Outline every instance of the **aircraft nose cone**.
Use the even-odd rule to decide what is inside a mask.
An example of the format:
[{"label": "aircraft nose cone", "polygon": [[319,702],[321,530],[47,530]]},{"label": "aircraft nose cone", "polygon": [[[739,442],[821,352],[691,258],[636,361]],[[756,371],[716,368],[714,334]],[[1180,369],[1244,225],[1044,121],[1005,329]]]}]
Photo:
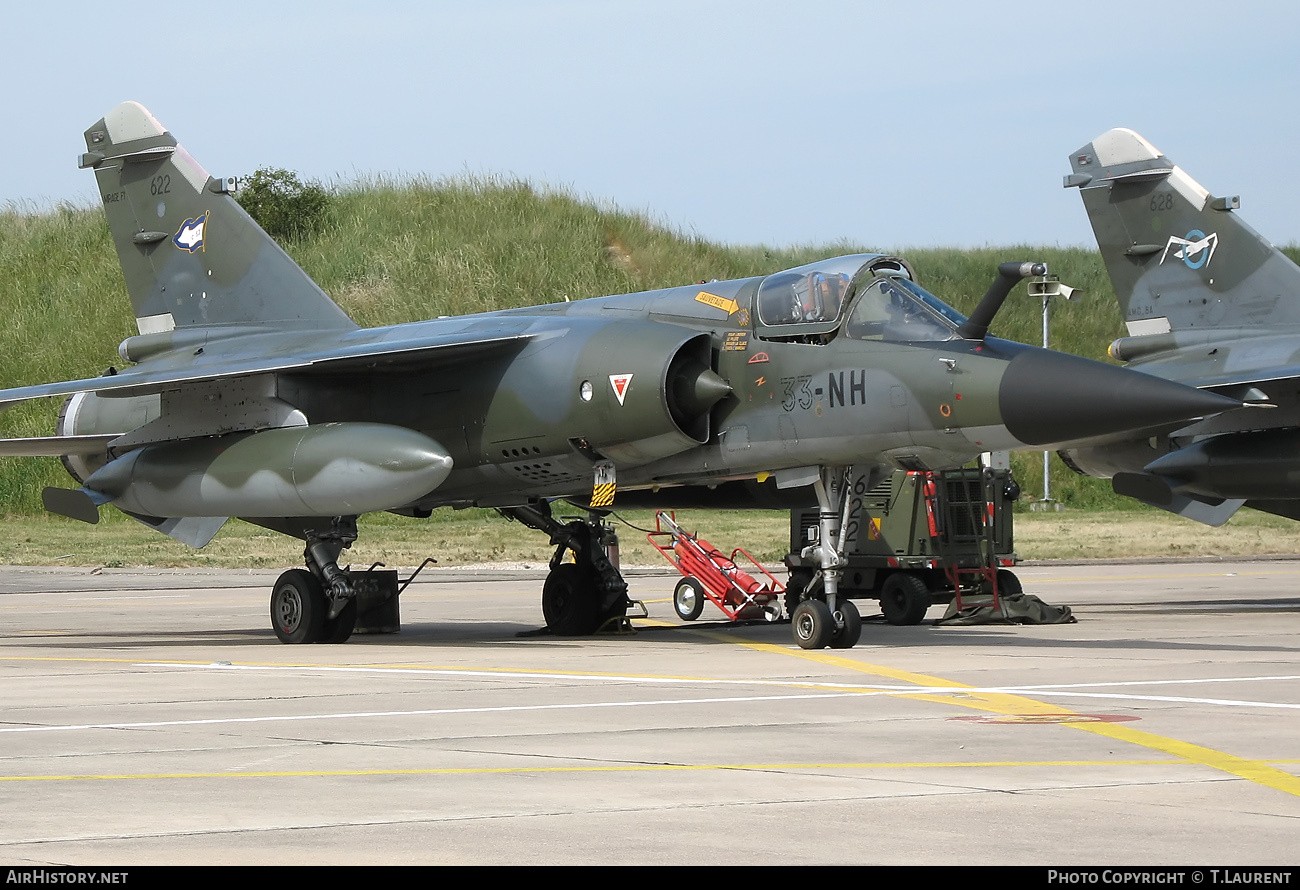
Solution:
[{"label": "aircraft nose cone", "polygon": [[1242,406],[1240,401],[1130,370],[1066,354],[1030,348],[1016,355],[1008,364],[999,388],[999,408],[1003,423],[1012,436],[1028,445],[1057,444],[1201,417]]}]

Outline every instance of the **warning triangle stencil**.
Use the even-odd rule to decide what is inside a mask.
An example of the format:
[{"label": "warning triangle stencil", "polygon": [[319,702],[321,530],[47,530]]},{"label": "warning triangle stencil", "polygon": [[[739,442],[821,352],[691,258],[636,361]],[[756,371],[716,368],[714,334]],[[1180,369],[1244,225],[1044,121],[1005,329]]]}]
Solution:
[{"label": "warning triangle stencil", "polygon": [[609,378],[612,388],[618,400],[620,405],[624,404],[628,387],[633,376],[632,373],[624,374],[610,375]]}]

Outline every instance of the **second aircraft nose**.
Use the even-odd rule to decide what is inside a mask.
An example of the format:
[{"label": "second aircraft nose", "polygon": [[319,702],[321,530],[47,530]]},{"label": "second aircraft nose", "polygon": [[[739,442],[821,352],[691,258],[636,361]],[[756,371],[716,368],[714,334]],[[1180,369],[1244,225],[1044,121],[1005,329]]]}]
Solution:
[{"label": "second aircraft nose", "polygon": [[1131,370],[1067,354],[1032,348],[1020,352],[1009,361],[999,386],[998,403],[1004,426],[1013,437],[1027,445],[1044,446],[1136,430],[1211,415],[1242,406],[1240,401]]}]

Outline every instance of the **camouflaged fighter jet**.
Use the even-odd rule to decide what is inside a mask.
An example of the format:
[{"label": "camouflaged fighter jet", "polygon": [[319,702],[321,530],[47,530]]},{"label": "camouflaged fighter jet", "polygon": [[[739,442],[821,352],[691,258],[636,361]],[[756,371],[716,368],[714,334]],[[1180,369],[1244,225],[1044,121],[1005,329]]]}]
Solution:
[{"label": "camouflaged fighter jet", "polygon": [[[306,568],[287,571],[274,585],[270,606],[275,633],[285,642],[342,641],[353,631],[359,598],[376,595],[374,574],[340,568],[337,558],[357,537],[357,515],[375,510],[424,517],[437,507],[488,506],[550,535],[556,551],[541,599],[545,620],[559,634],[583,634],[627,613],[627,587],[608,556],[603,512],[615,499],[753,506],[792,493],[820,506],[819,576],[793,611],[796,639],[807,648],[854,646],[861,629],[857,609],[838,593],[847,468],[950,468],[986,450],[1038,447],[1212,414],[1240,402],[1100,363],[987,337],[988,324],[1016,281],[1047,269],[1030,263],[1004,263],[992,288],[969,320],[920,287],[904,259],[871,254],[840,257],[771,275],[371,329],[356,326],[231,198],[232,181],[211,177],[142,106],[128,101],[89,128],[80,165],[94,170],[140,332],[118,350],[129,367],[100,377],[0,391],[0,407],[38,397],[67,396],[54,437],[0,442],[0,454],[59,455],[80,488],[45,490],[48,510],[94,523],[106,503],[191,546],[204,546],[231,515],[304,540]],[[548,505],[556,498],[578,499],[588,518],[559,522]]]},{"label": "camouflaged fighter jet", "polygon": [[1110,355],[1148,374],[1228,395],[1271,410],[1236,410],[1151,437],[1118,437],[1106,443],[1064,450],[1061,457],[1078,472],[1111,479],[1115,491],[1209,525],[1222,525],[1241,505],[1300,520],[1300,285],[1300,268],[1238,218],[1238,197],[1215,197],[1132,129],[1112,129],[1072,154],[1065,186],[1079,188],[1130,334],[1110,344]]}]

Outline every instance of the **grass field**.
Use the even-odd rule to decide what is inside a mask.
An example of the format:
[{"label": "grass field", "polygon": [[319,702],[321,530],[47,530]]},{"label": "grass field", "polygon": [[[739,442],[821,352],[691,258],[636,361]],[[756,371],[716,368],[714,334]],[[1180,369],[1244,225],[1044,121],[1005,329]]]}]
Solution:
[{"label": "grass field", "polygon": [[[1292,555],[1300,551],[1296,523],[1244,509],[1223,528],[1212,529],[1153,510],[1018,513],[1015,527],[1016,549],[1021,559],[1064,559]],[[11,516],[3,522],[5,533],[0,538],[0,565],[32,565],[274,568],[298,566],[302,560],[302,543],[236,520],[229,523],[208,548],[196,551],[130,521],[111,521],[92,527],[57,517]],[[452,512],[431,521],[387,516],[362,518],[360,539],[339,562],[365,567],[378,560],[392,566],[415,566],[431,555],[443,566],[511,562],[542,566],[552,554],[544,536],[486,511]],[[777,564],[788,548],[788,517],[781,513],[756,511],[698,511],[677,513],[679,524],[727,551],[742,546],[766,564]],[[668,565],[637,529],[619,525],[622,561],[627,565]],[[653,528],[653,514],[631,510],[619,516],[635,527]]]},{"label": "grass field", "polygon": [[[649,217],[507,179],[418,180],[374,179],[336,188],[328,224],[317,234],[286,245],[289,252],[361,325],[377,325],[663,287],[704,280],[759,275],[833,255],[889,250],[887,245],[722,246],[671,230]],[[101,209],[63,206],[45,212],[9,206],[0,215],[0,388],[94,375],[119,363],[117,343],[135,332],[124,284]],[[0,459],[0,504],[15,531],[0,546],[0,562],[189,565],[278,565],[298,562],[297,545],[234,522],[210,548],[195,554],[120,517],[91,529],[43,516],[41,488],[71,483],[55,458]],[[1025,556],[1110,555],[1119,542],[1144,554],[1193,553],[1206,546],[1241,552],[1289,552],[1285,521],[1246,514],[1218,532],[1152,513],[1126,512],[1133,504],[1112,494],[1108,481],[1079,477],[1052,457],[1052,496],[1076,510],[1061,517],[1023,517],[1019,549]],[[1052,347],[1103,360],[1107,344],[1125,331],[1098,253],[1077,248],[1013,245],[965,250],[936,248],[904,251],[923,285],[964,312],[970,312],[992,280],[997,263],[1010,259],[1044,260],[1066,283],[1085,290],[1084,300],[1054,309]],[[416,563],[428,553],[457,563],[546,557],[536,534],[476,513],[424,523],[406,523],[394,517],[369,518],[357,559]],[[1041,308],[1019,288],[995,321],[993,334],[1034,344],[1041,340]],[[0,414],[0,437],[52,434],[60,400],[27,402]],[[750,524],[738,537],[769,559],[783,551],[784,518],[773,516]],[[1041,453],[1026,453],[1012,458],[1026,501],[1042,497]],[[718,520],[718,544],[727,543],[732,520]],[[712,513],[701,529],[713,536]]]},{"label": "grass field", "polygon": [[[318,234],[284,245],[305,270],[362,325],[378,325],[671,286],[703,280],[754,276],[843,253],[890,250],[888,246],[841,243],[784,248],[717,245],[664,227],[650,218],[508,179],[472,178],[435,181],[373,179],[337,189],[328,224]],[[119,342],[135,332],[123,281],[101,209],[65,207],[43,212],[11,207],[0,210],[0,335],[0,387],[96,375],[121,362],[116,353]],[[1101,261],[1093,250],[1016,245],[970,250],[930,249],[905,251],[922,284],[963,311],[970,311],[991,282],[998,263],[1008,259],[1045,260],[1062,279],[1088,293],[1082,302],[1061,305],[1054,316],[1053,347],[1101,359],[1108,343],[1124,331]],[[67,477],[53,458],[0,460],[0,508],[38,515],[42,487],[66,484]],[[1020,288],[997,318],[993,334],[1032,343],[1041,340],[1041,309]],[[1107,483],[1076,476],[1053,458],[1053,496],[1075,507],[1116,505]],[[53,430],[59,399],[23,404],[0,414],[0,436],[49,435]],[[1041,497],[1041,456],[1016,457],[1018,475],[1028,498]]]}]

